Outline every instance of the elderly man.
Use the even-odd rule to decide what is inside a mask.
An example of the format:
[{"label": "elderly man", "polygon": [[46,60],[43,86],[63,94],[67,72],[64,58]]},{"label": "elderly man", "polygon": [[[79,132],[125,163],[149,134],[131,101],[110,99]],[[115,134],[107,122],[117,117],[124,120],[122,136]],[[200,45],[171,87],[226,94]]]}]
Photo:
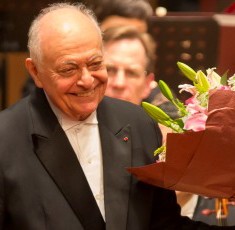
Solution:
[{"label": "elderly man", "polygon": [[210,228],[199,223],[195,223],[186,218],[180,217],[180,209],[177,204],[174,192],[152,187],[137,181],[126,172],[125,167],[151,163],[153,150],[160,145],[159,131],[153,123],[140,107],[117,99],[103,98],[107,82],[107,75],[103,60],[102,41],[101,33],[91,12],[82,5],[73,5],[65,4],[55,4],[43,10],[31,26],[29,34],[29,45],[30,57],[26,61],[26,66],[38,89],[31,95],[23,99],[15,105],[0,114],[1,125],[0,130],[0,229],[47,230],[101,230],[108,229],[112,230],[179,229],[205,229]]}]

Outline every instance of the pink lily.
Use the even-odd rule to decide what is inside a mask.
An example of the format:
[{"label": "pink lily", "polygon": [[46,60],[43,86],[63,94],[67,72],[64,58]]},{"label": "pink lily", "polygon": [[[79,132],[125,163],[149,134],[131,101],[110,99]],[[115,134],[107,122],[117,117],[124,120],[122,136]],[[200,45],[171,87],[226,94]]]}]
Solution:
[{"label": "pink lily", "polygon": [[207,119],[207,115],[204,113],[195,113],[188,117],[185,121],[184,128],[185,130],[200,131],[205,130],[205,124]]}]

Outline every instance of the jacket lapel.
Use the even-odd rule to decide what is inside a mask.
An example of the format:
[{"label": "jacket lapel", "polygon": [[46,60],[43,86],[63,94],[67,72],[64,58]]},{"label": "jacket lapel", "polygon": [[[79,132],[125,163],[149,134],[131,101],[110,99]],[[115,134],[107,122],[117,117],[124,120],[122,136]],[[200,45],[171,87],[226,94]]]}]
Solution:
[{"label": "jacket lapel", "polygon": [[[64,132],[57,121],[49,106],[40,109],[40,105],[38,104],[32,109],[32,115],[34,120],[35,128],[33,136],[34,147],[37,156],[62,193],[79,219],[86,230],[90,230],[97,229],[101,230],[105,229],[105,224],[103,219],[82,169],[70,144]],[[45,123],[46,121],[46,127],[44,130]]]},{"label": "jacket lapel", "polygon": [[[128,211],[129,193],[131,180],[131,176],[127,172],[125,168],[131,166],[131,130],[129,124],[121,124],[115,121],[113,114],[109,114],[106,110],[102,108],[98,110],[98,115],[99,125],[102,147],[103,158],[104,176],[104,191],[105,205],[106,225],[107,229],[126,229]],[[112,121],[109,121],[109,117],[112,117]]]}]

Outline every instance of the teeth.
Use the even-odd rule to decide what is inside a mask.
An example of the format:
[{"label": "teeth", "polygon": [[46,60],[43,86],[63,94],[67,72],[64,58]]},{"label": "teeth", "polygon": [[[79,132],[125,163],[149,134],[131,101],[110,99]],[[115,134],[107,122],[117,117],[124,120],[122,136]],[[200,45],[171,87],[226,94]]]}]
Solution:
[{"label": "teeth", "polygon": [[77,93],[77,96],[84,97],[89,96],[93,94],[94,90],[86,92],[83,92]]}]

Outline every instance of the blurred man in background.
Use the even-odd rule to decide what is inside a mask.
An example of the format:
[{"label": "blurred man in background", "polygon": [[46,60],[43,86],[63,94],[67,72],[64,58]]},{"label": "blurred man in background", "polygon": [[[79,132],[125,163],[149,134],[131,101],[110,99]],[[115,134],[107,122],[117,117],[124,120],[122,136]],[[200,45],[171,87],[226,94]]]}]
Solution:
[{"label": "blurred man in background", "polygon": [[88,0],[87,3],[94,11],[100,24],[102,30],[104,31],[111,27],[124,26],[122,25],[128,26],[132,26],[136,28],[141,32],[146,32],[148,29],[148,22],[149,18],[153,15],[153,11],[152,7],[148,1],[144,0],[102,0],[98,1],[94,0]]},{"label": "blurred man in background", "polygon": [[119,27],[117,28],[111,28],[104,33],[104,39],[105,61],[109,77],[108,86],[106,90],[106,95],[117,98],[125,100],[137,104],[141,104],[142,100],[146,98],[150,94],[151,90],[151,83],[154,81],[153,66],[155,55],[155,47],[153,42],[150,37],[147,33],[140,33],[135,29],[131,27]]},{"label": "blurred man in background", "polygon": [[[106,63],[109,79],[105,95],[117,98],[131,102],[138,105],[149,96],[156,84],[154,80],[154,65],[156,56],[155,55],[155,43],[152,38],[148,33],[141,33],[132,27],[114,27],[105,31],[104,36],[105,64]],[[158,88],[158,94],[155,95],[154,104],[166,111],[170,116],[175,117],[177,116],[177,112],[174,106],[161,94]],[[171,130],[166,127],[161,125],[160,127],[163,135],[165,141],[166,134]]]}]

